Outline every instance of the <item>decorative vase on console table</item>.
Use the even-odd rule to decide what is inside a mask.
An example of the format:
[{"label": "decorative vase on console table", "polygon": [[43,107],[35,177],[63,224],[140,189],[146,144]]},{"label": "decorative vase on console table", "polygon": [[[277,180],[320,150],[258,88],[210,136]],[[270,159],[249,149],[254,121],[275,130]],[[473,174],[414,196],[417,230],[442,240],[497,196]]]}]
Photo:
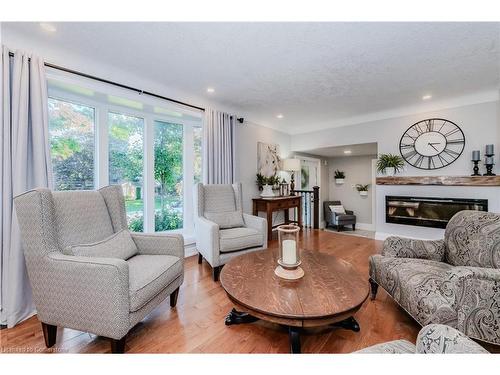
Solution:
[{"label": "decorative vase on console table", "polygon": [[282,225],[277,228],[278,232],[279,250],[278,266],[275,268],[275,273],[278,277],[289,280],[294,280],[299,279],[304,276],[304,272],[300,265],[301,264],[299,246],[299,235],[300,227],[293,225]]},{"label": "decorative vase on console table", "polygon": [[275,196],[273,190],[272,191],[272,186],[268,184],[264,184],[266,185],[263,185],[263,189],[260,195],[260,196],[264,198],[273,197]]}]

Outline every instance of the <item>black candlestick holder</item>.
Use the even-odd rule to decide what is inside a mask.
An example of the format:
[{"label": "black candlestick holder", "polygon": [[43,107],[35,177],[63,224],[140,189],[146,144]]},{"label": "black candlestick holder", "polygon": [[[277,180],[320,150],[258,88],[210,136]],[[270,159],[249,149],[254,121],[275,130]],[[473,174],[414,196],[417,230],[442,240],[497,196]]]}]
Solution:
[{"label": "black candlestick holder", "polygon": [[479,161],[477,160],[472,160],[473,164],[474,163],[473,171],[474,173],[470,176],[481,176],[481,174],[479,172],[479,165],[478,167]]},{"label": "black candlestick holder", "polygon": [[[487,164],[485,161],[486,172],[483,176],[494,176],[497,174],[492,173],[492,171],[494,164],[493,162]],[[493,161],[493,158],[494,154],[487,154],[485,160],[489,159],[490,157]]]}]

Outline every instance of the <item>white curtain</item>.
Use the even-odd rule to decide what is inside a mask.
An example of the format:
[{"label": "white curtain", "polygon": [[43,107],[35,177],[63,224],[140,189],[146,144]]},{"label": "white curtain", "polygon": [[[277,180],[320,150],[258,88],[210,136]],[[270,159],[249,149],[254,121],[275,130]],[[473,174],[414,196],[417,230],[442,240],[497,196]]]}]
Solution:
[{"label": "white curtain", "polygon": [[[1,140],[0,149],[1,201],[0,235],[1,241],[0,266],[0,323],[11,327],[35,313],[35,309],[32,301],[30,284],[27,275],[24,257],[21,246],[19,230],[13,204],[13,197],[35,187],[51,187],[52,183],[48,129],[47,87],[43,59],[18,51],[12,51],[2,46],[2,90],[1,95],[3,111],[0,132]],[[9,56],[9,52],[14,52],[14,56]]]},{"label": "white curtain", "polygon": [[235,126],[236,116],[234,116],[208,108],[205,111],[203,134],[204,140],[203,147],[203,180],[205,184],[230,184],[234,182],[235,170],[235,157],[234,153],[235,137]]}]

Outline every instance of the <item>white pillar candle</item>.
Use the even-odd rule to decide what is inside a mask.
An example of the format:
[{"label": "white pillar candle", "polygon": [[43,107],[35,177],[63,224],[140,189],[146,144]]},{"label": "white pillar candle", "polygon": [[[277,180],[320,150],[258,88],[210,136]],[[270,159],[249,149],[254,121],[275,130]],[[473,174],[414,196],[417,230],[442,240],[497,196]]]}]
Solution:
[{"label": "white pillar candle", "polygon": [[296,241],[292,240],[285,240],[282,243],[283,257],[282,261],[286,264],[288,264],[292,265],[297,263],[296,250]]}]

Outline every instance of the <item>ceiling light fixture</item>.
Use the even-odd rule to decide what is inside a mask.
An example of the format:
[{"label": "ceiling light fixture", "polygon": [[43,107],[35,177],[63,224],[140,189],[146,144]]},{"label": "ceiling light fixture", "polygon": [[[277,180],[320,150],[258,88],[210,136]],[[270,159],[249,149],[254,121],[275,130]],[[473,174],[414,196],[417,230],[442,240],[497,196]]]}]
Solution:
[{"label": "ceiling light fixture", "polygon": [[209,93],[214,93],[215,91],[215,89],[210,87],[205,90]]},{"label": "ceiling light fixture", "polygon": [[426,96],[425,94],[422,98],[422,100],[428,100],[432,98],[432,95],[428,94]]},{"label": "ceiling light fixture", "polygon": [[44,22],[42,22],[39,24],[42,29],[47,32],[51,33],[55,33],[57,30],[57,29],[53,24]]},{"label": "ceiling light fixture", "polygon": [[353,152],[350,150],[344,150],[344,152],[343,150],[344,154],[350,154]]},{"label": "ceiling light fixture", "polygon": [[282,119],[284,117],[283,114],[279,114],[275,116],[279,119]]}]

